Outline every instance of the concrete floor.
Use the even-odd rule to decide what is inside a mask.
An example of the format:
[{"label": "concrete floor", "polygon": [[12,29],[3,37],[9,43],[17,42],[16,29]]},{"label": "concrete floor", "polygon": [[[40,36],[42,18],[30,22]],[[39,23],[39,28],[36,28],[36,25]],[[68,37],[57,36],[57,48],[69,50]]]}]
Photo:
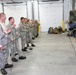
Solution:
[{"label": "concrete floor", "polygon": [[[32,51],[28,50],[27,52],[23,53],[23,54],[27,56],[27,59],[25,60],[20,61],[20,59],[18,63],[14,63],[14,67],[11,69],[6,70],[8,71],[8,75],[76,75],[76,58],[75,53],[71,45],[69,38],[64,34],[60,35],[62,34],[56,35],[49,35],[46,33],[41,33],[39,36],[34,42],[36,46]],[[74,45],[74,47],[76,47],[75,44],[75,40],[76,39],[72,38],[71,39]]]}]

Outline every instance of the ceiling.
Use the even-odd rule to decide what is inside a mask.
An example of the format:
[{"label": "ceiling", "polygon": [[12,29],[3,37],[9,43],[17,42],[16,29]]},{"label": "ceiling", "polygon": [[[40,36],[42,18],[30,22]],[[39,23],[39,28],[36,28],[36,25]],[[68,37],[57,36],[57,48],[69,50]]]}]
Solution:
[{"label": "ceiling", "polygon": [[[0,0],[1,3],[6,3],[4,4],[8,3],[6,4],[11,3],[23,3],[21,2],[25,3],[27,1],[37,1],[35,0]],[[61,0],[36,0],[39,1],[43,2],[56,1],[63,1]]]}]

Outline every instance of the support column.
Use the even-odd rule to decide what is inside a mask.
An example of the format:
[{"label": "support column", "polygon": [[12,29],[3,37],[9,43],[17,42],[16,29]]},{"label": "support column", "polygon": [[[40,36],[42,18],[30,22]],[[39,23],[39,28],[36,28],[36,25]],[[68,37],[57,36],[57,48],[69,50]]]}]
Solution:
[{"label": "support column", "polygon": [[39,0],[38,2],[38,19],[40,22],[40,16],[39,5]]},{"label": "support column", "polygon": [[75,10],[75,0],[72,0],[72,10]]},{"label": "support column", "polygon": [[65,31],[65,27],[64,20],[64,0],[63,1],[63,13],[62,17],[63,15],[62,27],[63,31]]},{"label": "support column", "polygon": [[4,3],[2,3],[2,11],[4,14]]},{"label": "support column", "polygon": [[27,19],[28,17],[28,6],[26,1],[26,9]]},{"label": "support column", "polygon": [[32,18],[34,21],[34,0],[31,1],[32,5]]}]

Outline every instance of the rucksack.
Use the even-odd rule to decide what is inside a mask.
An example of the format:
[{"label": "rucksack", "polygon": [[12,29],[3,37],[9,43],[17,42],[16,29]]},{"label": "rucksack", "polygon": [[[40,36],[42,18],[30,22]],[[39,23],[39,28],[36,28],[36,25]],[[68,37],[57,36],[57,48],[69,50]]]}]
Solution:
[{"label": "rucksack", "polygon": [[56,27],[55,27],[53,32],[54,34],[58,34],[59,32],[58,28]]},{"label": "rucksack", "polygon": [[53,32],[53,27],[50,27],[48,30],[48,34],[52,34]]},{"label": "rucksack", "polygon": [[63,31],[61,26],[58,26],[58,29],[59,33],[63,33],[61,32]]}]

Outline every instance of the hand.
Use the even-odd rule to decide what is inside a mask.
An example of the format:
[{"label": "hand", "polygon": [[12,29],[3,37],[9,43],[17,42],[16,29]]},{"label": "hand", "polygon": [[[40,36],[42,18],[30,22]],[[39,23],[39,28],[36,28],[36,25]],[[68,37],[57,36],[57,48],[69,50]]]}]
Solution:
[{"label": "hand", "polygon": [[15,39],[11,39],[12,43],[14,40]]},{"label": "hand", "polygon": [[6,31],[9,33],[7,34],[11,33],[11,30]]},{"label": "hand", "polygon": [[16,25],[14,23],[11,27],[11,28],[15,28]]},{"label": "hand", "polygon": [[10,30],[3,31],[7,34],[11,33],[11,30]]},{"label": "hand", "polygon": [[4,48],[1,44],[0,46],[0,50],[4,50]]}]

